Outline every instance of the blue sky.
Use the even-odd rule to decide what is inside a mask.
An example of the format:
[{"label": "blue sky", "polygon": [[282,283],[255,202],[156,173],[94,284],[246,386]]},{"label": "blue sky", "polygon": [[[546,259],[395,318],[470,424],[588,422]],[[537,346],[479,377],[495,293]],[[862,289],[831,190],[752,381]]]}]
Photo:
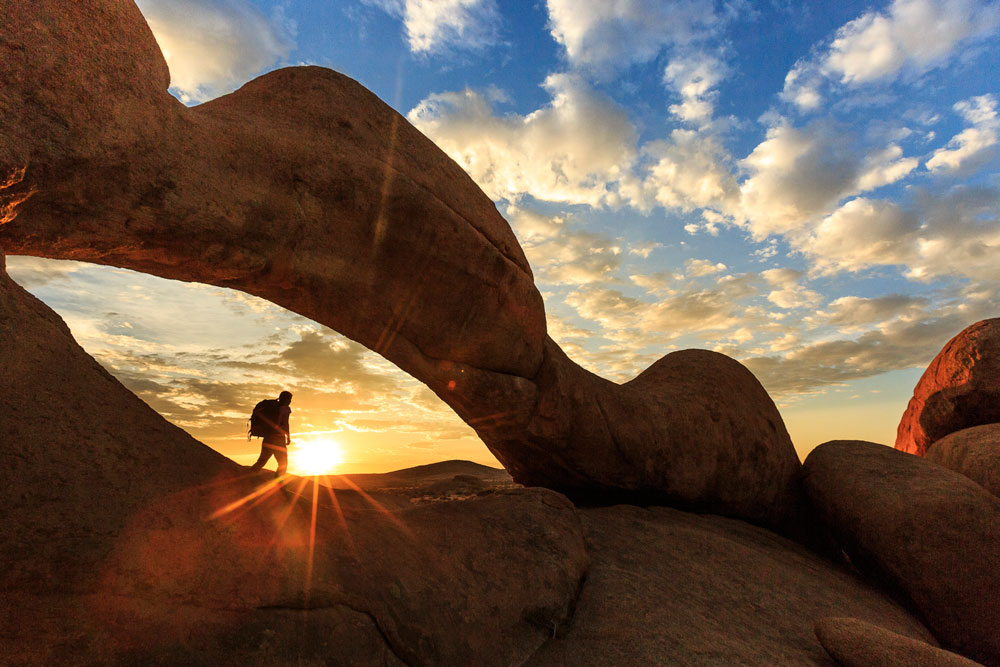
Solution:
[{"label": "blue sky", "polygon": [[[746,363],[776,399],[801,456],[828,438],[862,438],[892,444],[897,423],[922,369],[950,337],[970,323],[1000,314],[1000,115],[1000,3],[977,0],[812,3],[619,0],[364,0],[356,1],[140,0],[172,71],[172,93],[191,105],[228,93],[264,71],[300,63],[332,67],[356,79],[401,113],[465,168],[503,213],[522,242],[545,300],[550,333],[581,365],[622,382],[674,348],[699,347],[720,350]],[[302,430],[341,438],[348,470],[384,470],[446,458],[492,459],[470,431],[419,384],[335,333],[241,294],[163,281],[114,269],[10,258],[11,273],[64,315],[83,345],[160,412],[239,461],[255,453],[232,432],[252,397],[280,382],[295,387]]]}]

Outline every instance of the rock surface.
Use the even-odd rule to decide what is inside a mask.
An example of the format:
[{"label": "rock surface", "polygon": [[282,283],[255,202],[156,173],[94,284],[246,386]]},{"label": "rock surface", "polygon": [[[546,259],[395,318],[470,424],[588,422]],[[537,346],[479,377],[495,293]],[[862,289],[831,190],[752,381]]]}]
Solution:
[{"label": "rock surface", "polygon": [[918,382],[897,430],[896,448],[923,457],[931,444],[950,433],[974,426],[1000,422],[1000,317],[978,322],[968,327],[950,340],[932,361]]},{"label": "rock surface", "polygon": [[548,643],[527,663],[532,666],[639,665],[830,665],[831,661],[813,634],[813,620],[833,614],[849,614],[880,623],[904,635],[926,642],[935,641],[921,624],[882,593],[838,566],[775,534],[737,520],[681,512],[673,509],[618,506],[580,510],[592,563],[572,622],[564,634]]},{"label": "rock surface", "polygon": [[0,272],[0,432],[5,433],[0,460],[0,518],[6,538],[0,542],[0,617],[18,621],[3,623],[0,632],[4,658],[18,664],[244,664],[287,664],[290,655],[309,661],[345,660],[353,664],[511,664],[523,662],[569,615],[588,562],[577,515],[567,499],[543,488],[492,494],[464,502],[385,506],[365,493],[326,490],[302,479],[279,489],[270,474],[250,474],[172,426],[124,388],[78,346],[59,317]]},{"label": "rock surface", "polygon": [[931,461],[968,477],[996,496],[1000,496],[1000,424],[987,424],[954,432],[934,442],[927,451],[926,458]]},{"label": "rock surface", "polygon": [[857,441],[835,441],[822,444],[811,452],[804,465],[806,492],[856,566],[907,597],[943,646],[987,665],[1000,665],[1000,635],[997,631],[1000,602],[1000,500],[967,478],[928,461],[882,445]]},{"label": "rock surface", "polygon": [[976,667],[980,664],[954,653],[949,652],[922,641],[887,630],[883,627],[854,618],[824,618],[816,622],[815,629],[816,636],[827,651],[842,667]]},{"label": "rock surface", "polygon": [[[493,204],[452,160],[375,96],[345,76],[317,67],[290,68],[263,75],[234,93],[189,109],[167,94],[168,71],[153,37],[131,0],[28,0],[0,0],[0,155],[0,170],[28,166],[20,191],[37,190],[13,221],[0,226],[0,244],[7,252],[83,260],[244,290],[320,322],[376,351],[421,380],[468,422],[518,482],[543,485],[581,497],[634,496],[736,516],[786,529],[797,514],[799,461],[776,408],[750,374],[733,362],[705,352],[669,356],[623,387],[602,379],[575,365],[546,335],[544,307],[521,247]],[[703,362],[736,382],[734,387],[701,370]]]},{"label": "rock surface", "polygon": [[844,614],[877,620],[904,634],[929,641],[928,633],[885,595],[791,541],[740,521],[657,508],[616,507],[578,511],[561,495],[541,488],[494,492],[467,500],[416,504],[397,495],[328,489],[297,478],[279,489],[270,473],[250,474],[168,424],[109,375],[77,346],[59,317],[0,272],[0,431],[16,435],[1,442],[0,520],[9,538],[1,542],[0,617],[18,621],[0,624],[3,659],[19,664],[302,664],[400,665],[619,664],[661,662],[668,656],[690,664],[728,662],[828,664],[808,625],[812,617]]}]

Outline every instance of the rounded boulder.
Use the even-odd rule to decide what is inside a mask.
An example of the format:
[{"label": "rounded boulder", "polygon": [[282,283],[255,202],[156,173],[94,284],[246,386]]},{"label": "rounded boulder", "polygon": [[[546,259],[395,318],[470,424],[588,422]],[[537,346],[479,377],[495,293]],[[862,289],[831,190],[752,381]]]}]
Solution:
[{"label": "rounded boulder", "polygon": [[963,475],[974,481],[996,496],[1000,496],[1000,422],[973,427],[952,433],[933,443],[927,451],[926,458],[931,461]]},{"label": "rounded boulder", "polygon": [[1000,422],[1000,317],[981,321],[966,328],[948,342],[932,361],[918,382],[904,414],[898,426],[895,448],[909,453],[924,456],[930,444],[951,433],[977,425]]}]

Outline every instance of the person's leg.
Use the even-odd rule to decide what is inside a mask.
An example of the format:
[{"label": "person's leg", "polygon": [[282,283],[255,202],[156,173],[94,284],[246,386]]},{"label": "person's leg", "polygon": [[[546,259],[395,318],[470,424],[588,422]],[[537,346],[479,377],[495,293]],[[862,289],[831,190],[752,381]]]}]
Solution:
[{"label": "person's leg", "polygon": [[287,448],[284,446],[275,446],[273,451],[277,464],[276,477],[281,477],[287,472]]},{"label": "person's leg", "polygon": [[267,462],[273,452],[269,445],[265,443],[262,443],[260,455],[255,463],[250,467],[253,472],[259,472]]}]

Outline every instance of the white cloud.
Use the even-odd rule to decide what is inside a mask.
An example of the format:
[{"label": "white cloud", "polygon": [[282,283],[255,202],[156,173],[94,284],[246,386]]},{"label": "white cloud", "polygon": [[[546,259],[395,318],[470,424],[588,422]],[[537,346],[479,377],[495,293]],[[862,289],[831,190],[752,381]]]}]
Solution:
[{"label": "white cloud", "polygon": [[584,285],[567,295],[565,303],[574,309],[579,316],[600,326],[602,336],[626,344],[640,347],[651,344],[663,345],[685,334],[704,335],[709,333],[738,328],[746,324],[743,300],[758,294],[752,284],[755,276],[749,274],[741,276],[723,276],[717,279],[714,287],[709,289],[696,284],[690,284],[681,289],[662,289],[668,279],[664,276],[632,276],[631,281],[660,296],[657,301],[648,301],[628,296],[619,290],[600,285]]},{"label": "white cloud", "polygon": [[911,318],[897,317],[865,332],[856,338],[842,338],[809,342],[789,351],[784,355],[744,357],[740,359],[754,374],[773,397],[813,391],[817,388],[882,374],[889,371],[910,368],[925,368],[946,341],[969,324],[995,313],[995,290],[968,303],[969,297],[960,298],[968,307],[952,304],[942,304],[924,315]]},{"label": "white cloud", "polygon": [[997,115],[997,99],[995,95],[988,94],[962,101],[954,105],[954,109],[972,125],[952,138],[945,147],[937,149],[926,164],[932,172],[955,171],[971,165],[977,165],[984,158],[989,157],[992,153],[991,149],[1000,141],[1000,119]]},{"label": "white cloud", "polygon": [[509,205],[506,214],[521,242],[527,258],[541,283],[579,285],[595,283],[609,280],[620,266],[624,249],[622,241],[605,235],[577,228],[568,223],[568,217],[563,215],[546,216],[532,210]]},{"label": "white cloud", "polygon": [[905,265],[905,275],[912,280],[925,281],[948,275],[980,280],[1000,280],[1000,266],[994,259],[1000,255],[1000,190],[987,187],[957,186],[945,192],[917,191],[910,206],[906,208],[890,201],[859,198],[849,201],[819,223],[810,235],[796,239],[796,246],[812,260],[817,271],[824,273],[861,270],[872,266]]},{"label": "white cloud", "polygon": [[714,263],[709,260],[699,259],[691,259],[685,262],[686,274],[693,277],[702,277],[719,273],[726,270],[727,266],[721,262]]},{"label": "white cloud", "polygon": [[204,101],[231,92],[252,78],[285,59],[294,47],[294,27],[284,20],[270,19],[245,0],[138,0],[137,4],[144,15],[163,53],[170,70],[171,86],[185,103]]},{"label": "white cloud", "polygon": [[520,207],[511,204],[505,211],[505,216],[522,245],[540,242],[555,237],[564,229],[565,218],[561,216],[548,216],[533,210]]},{"label": "white cloud", "polygon": [[825,312],[821,313],[825,324],[837,326],[842,330],[849,330],[873,324],[882,324],[899,319],[911,321],[921,317],[927,317],[930,300],[925,297],[896,294],[890,294],[872,298],[855,296],[840,297],[829,303]]},{"label": "white cloud", "polygon": [[470,48],[480,48],[495,42],[500,19],[495,0],[363,0],[403,20],[410,49],[415,53],[430,53],[447,47]]},{"label": "white cloud", "polygon": [[796,229],[805,221],[822,212],[856,188],[858,155],[846,146],[831,126],[822,123],[801,129],[788,126],[770,127],[765,139],[741,162],[751,176],[741,184],[740,214],[749,222],[755,238],[761,239],[772,233],[783,233]]},{"label": "white cloud", "polygon": [[868,12],[840,27],[828,47],[818,50],[814,56],[797,62],[786,78],[783,98],[806,110],[817,108],[823,99],[819,89],[825,81],[835,81],[843,85],[850,86],[893,80],[902,72],[920,74],[950,61],[960,47],[990,37],[1000,26],[1000,4],[981,2],[977,0],[894,0],[885,12]]},{"label": "white cloud", "polygon": [[919,163],[919,159],[915,157],[903,158],[903,151],[899,146],[892,144],[883,149],[868,155],[865,160],[856,185],[858,191],[862,192],[870,190],[899,181],[915,169]]},{"label": "white cloud", "polygon": [[643,153],[654,160],[648,171],[642,184],[642,193],[639,198],[641,208],[650,208],[651,200],[669,208],[676,208],[687,211],[703,207],[732,208],[731,200],[739,196],[739,188],[729,163],[729,156],[716,137],[709,133],[683,129],[677,129],[671,132],[670,141],[654,141],[643,147]]},{"label": "white cloud", "polygon": [[701,52],[673,58],[665,69],[664,81],[681,96],[681,103],[669,106],[670,112],[683,121],[696,124],[704,124],[711,120],[714,113],[714,105],[719,93],[715,88],[728,72],[726,66],[717,56]]},{"label": "white cloud", "polygon": [[542,200],[597,205],[621,203],[614,186],[628,171],[635,158],[636,131],[624,110],[605,96],[593,90],[578,77],[570,74],[551,74],[543,84],[553,98],[550,104],[527,115],[495,115],[491,98],[475,91],[449,92],[431,95],[409,112],[408,119],[462,166],[491,198],[516,201],[526,193]]},{"label": "white cloud", "polygon": [[741,164],[750,174],[740,187],[741,197],[738,208],[730,212],[746,221],[755,238],[760,239],[774,233],[784,234],[796,231],[818,216],[828,213],[844,198],[900,179],[914,169],[917,163],[914,158],[904,158],[897,146],[866,150],[849,134],[829,123],[817,122],[802,128],[780,125],[769,129],[766,137]]},{"label": "white cloud", "polygon": [[874,265],[903,264],[913,259],[912,248],[913,236],[919,228],[918,220],[893,202],[858,198],[846,203],[832,214],[823,219],[805,244],[807,251],[813,258],[818,269],[823,272],[844,271],[855,271]]},{"label": "white cloud", "polygon": [[676,0],[668,3],[657,0],[547,0],[551,33],[554,39],[565,48],[567,57],[571,65],[588,69],[599,74],[606,74],[632,64],[647,62],[656,57],[665,47],[688,45],[711,34],[727,17],[715,13],[712,0]]},{"label": "white cloud", "polygon": [[905,65],[922,72],[947,59],[962,42],[987,37],[1000,26],[1000,5],[983,3],[976,0],[894,0],[887,14],[868,13],[842,27],[831,45],[825,66],[828,71],[838,75],[842,83],[862,83],[895,75]]},{"label": "white cloud", "polygon": [[822,298],[820,294],[801,285],[799,281],[804,276],[802,272],[787,268],[778,268],[763,271],[761,275],[769,284],[777,288],[768,293],[767,300],[782,309],[792,309],[813,306],[819,303]]}]

